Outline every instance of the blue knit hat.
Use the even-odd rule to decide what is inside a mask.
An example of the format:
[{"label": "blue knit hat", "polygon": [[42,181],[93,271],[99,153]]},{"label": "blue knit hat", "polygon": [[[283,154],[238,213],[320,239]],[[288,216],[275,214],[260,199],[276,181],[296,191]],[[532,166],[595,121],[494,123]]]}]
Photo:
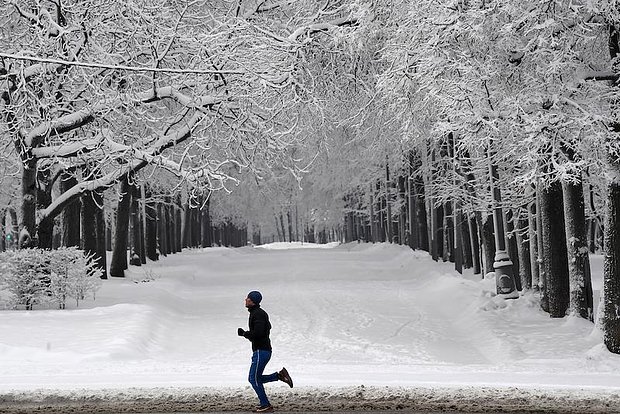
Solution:
[{"label": "blue knit hat", "polygon": [[251,291],[247,296],[254,304],[259,305],[262,299],[262,296],[260,292],[256,291]]}]

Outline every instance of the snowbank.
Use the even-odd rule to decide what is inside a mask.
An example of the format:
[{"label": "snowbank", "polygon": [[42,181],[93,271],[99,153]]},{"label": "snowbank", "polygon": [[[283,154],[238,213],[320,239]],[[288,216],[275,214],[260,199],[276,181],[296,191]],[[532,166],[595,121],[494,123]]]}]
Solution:
[{"label": "snowbank", "polygon": [[[610,390],[594,390],[581,388],[539,389],[512,387],[428,386],[412,388],[404,387],[315,387],[271,392],[271,402],[279,412],[372,411],[405,411],[480,413],[604,413],[618,413],[620,393]],[[34,391],[2,395],[0,412],[9,414],[18,413],[73,413],[172,412],[202,412],[247,411],[256,405],[255,396],[249,389],[219,388],[132,388],[91,391],[82,390],[70,391]]]}]

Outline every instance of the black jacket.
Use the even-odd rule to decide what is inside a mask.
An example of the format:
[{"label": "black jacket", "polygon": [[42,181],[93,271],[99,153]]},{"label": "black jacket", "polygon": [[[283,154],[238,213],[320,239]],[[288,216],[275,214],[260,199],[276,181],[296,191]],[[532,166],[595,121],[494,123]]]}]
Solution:
[{"label": "black jacket", "polygon": [[250,340],[252,344],[252,351],[261,350],[266,350],[271,351],[272,349],[269,336],[271,327],[268,314],[258,305],[257,305],[247,309],[250,313],[249,320],[249,331],[244,332],[244,337]]}]

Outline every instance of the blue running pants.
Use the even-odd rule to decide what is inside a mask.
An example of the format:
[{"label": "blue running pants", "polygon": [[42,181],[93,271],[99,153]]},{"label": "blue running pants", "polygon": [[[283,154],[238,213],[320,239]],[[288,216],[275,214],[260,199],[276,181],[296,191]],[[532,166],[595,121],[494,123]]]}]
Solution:
[{"label": "blue running pants", "polygon": [[278,380],[278,372],[268,375],[263,375],[264,370],[271,357],[272,353],[271,351],[263,350],[258,350],[253,352],[251,365],[248,378],[249,382],[259,398],[260,406],[265,406],[270,405],[263,384],[269,382],[273,382]]}]

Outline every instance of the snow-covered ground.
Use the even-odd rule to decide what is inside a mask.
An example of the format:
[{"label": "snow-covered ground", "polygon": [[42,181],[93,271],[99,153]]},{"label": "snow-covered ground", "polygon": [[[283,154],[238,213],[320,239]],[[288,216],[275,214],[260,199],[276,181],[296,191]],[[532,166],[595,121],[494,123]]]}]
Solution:
[{"label": "snow-covered ground", "polygon": [[[620,412],[620,357],[606,351],[599,332],[591,323],[576,317],[553,319],[539,309],[537,297],[530,292],[513,301],[495,297],[495,280],[457,274],[450,263],[434,263],[426,252],[412,252],[408,247],[386,244],[355,244],[319,246],[308,244],[277,244],[261,247],[192,249],[128,271],[128,278],[105,280],[95,299],[82,302],[76,310],[0,311],[0,411],[30,401],[52,405],[61,401],[120,401],[130,399],[194,402],[193,409],[240,409],[255,402],[246,380],[251,354],[250,343],[236,335],[237,328],[247,326],[247,313],[242,302],[249,290],[260,290],[264,297],[262,305],[271,315],[274,352],[267,373],[287,366],[297,386],[291,391],[283,383],[266,385],[273,402],[287,409],[303,409],[303,401],[321,401],[325,409],[381,408],[448,408],[478,412],[493,408],[570,412]],[[596,303],[601,286],[601,256],[591,257]]]}]

